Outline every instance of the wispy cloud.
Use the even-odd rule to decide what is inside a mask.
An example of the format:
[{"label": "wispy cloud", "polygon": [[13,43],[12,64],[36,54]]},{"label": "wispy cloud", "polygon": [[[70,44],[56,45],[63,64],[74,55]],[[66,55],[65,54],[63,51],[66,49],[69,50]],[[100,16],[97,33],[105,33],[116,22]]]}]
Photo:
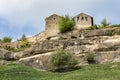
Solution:
[{"label": "wispy cloud", "polygon": [[[95,23],[98,23],[102,20],[100,19],[106,18],[110,21],[108,22],[116,23],[120,23],[119,21],[120,17],[119,18],[120,11],[119,7],[120,3],[120,0],[73,0],[52,0],[0,0],[0,34],[9,35],[10,35],[15,38],[20,35],[25,33],[26,34],[33,35],[38,33],[43,30],[44,30],[45,25],[44,20],[46,17],[54,13],[61,14],[59,15],[69,14],[72,16],[74,16],[80,13],[80,12],[84,12],[89,14],[94,17]],[[0,37],[2,36],[4,35],[0,35]]]}]

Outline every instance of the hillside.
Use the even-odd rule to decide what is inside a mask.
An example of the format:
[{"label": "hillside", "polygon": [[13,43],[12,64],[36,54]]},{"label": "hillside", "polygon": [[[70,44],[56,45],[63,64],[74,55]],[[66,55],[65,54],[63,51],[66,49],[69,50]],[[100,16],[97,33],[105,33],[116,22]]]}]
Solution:
[{"label": "hillside", "polygon": [[50,55],[55,51],[62,49],[71,51],[74,55],[76,59],[78,59],[80,65],[87,64],[89,64],[88,63],[85,57],[87,53],[92,53],[94,56],[94,60],[95,58],[96,63],[105,63],[116,62],[120,62],[120,27],[115,27],[111,28],[97,29],[79,30],[75,30],[68,32],[64,33],[60,33],[54,36],[47,36],[46,34],[46,37],[40,37],[44,32],[36,36],[39,40],[29,48],[26,49],[26,50],[18,52],[13,52],[2,49],[0,49],[0,59],[6,61],[4,62],[11,60],[17,61],[18,63],[34,67],[40,69],[47,69],[47,68],[46,64],[48,60]]}]

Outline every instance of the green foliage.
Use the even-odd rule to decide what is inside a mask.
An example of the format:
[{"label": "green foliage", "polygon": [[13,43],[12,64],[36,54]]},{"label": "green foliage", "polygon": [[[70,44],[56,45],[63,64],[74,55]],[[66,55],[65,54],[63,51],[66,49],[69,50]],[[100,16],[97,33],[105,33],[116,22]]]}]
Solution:
[{"label": "green foliage", "polygon": [[85,58],[86,56],[86,60],[89,62],[87,63],[95,63],[94,56],[92,53],[86,53]]},{"label": "green foliage", "polygon": [[92,26],[88,29],[98,29],[98,27],[95,23],[95,25]]},{"label": "green foliage", "polygon": [[21,45],[21,47],[29,47],[30,45],[28,40],[27,39],[23,39],[25,40],[22,40]]},{"label": "green foliage", "polygon": [[106,19],[103,19],[101,22],[101,26],[104,28],[109,27],[110,23],[108,23]]},{"label": "green foliage", "polygon": [[74,21],[73,20],[69,15],[66,15],[62,17],[59,22],[59,29],[61,33],[62,33],[73,30],[74,25]]},{"label": "green foliage", "polygon": [[7,46],[6,45],[4,49],[14,52],[17,52],[25,50],[25,49],[30,47],[29,41],[27,39],[25,35],[22,35],[21,39],[21,43],[20,47],[14,48],[16,47]]},{"label": "green foliage", "polygon": [[26,40],[26,35],[24,33],[21,38],[21,41]]},{"label": "green foliage", "polygon": [[101,22],[101,24],[97,25],[96,24],[90,27],[90,29],[99,29],[111,27],[110,24],[111,23],[108,23],[106,19],[103,19]]},{"label": "green foliage", "polygon": [[2,41],[3,42],[11,42],[12,38],[10,37],[4,37]]},{"label": "green foliage", "polygon": [[59,51],[58,51],[52,54],[52,55],[48,62],[48,69],[51,71],[56,71],[60,72],[69,70],[75,67],[76,64],[77,66],[78,62],[73,56],[70,52],[61,50]]},{"label": "green foliage", "polygon": [[1,38],[0,41],[1,42],[2,42]]},{"label": "green foliage", "polygon": [[111,64],[92,64],[83,66],[82,65],[80,69],[74,71],[59,73],[50,72],[37,70],[30,67],[25,66],[21,65],[12,64],[6,65],[1,65],[0,68],[0,80],[120,80],[120,63],[113,63]]},{"label": "green foliage", "polygon": [[21,38],[21,47],[23,48],[30,47],[30,46],[29,42],[26,37],[24,33]]},{"label": "green foliage", "polygon": [[14,48],[10,46],[5,46],[5,48],[3,48],[9,51],[14,51]]},{"label": "green foliage", "polygon": [[120,27],[120,24],[113,24],[115,25],[111,25],[110,27]]},{"label": "green foliage", "polygon": [[29,41],[27,39],[24,33],[21,38],[21,44],[19,48],[12,50],[15,52],[17,52],[25,50],[25,49],[30,47]]}]

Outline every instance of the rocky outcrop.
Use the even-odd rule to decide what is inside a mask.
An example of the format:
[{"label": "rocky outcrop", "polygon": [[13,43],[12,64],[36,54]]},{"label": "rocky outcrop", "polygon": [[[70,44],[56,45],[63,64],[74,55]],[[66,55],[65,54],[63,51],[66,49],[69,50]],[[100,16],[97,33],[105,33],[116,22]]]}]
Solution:
[{"label": "rocky outcrop", "polygon": [[120,51],[103,51],[95,53],[95,61],[98,63],[107,63],[116,62],[120,62]]},{"label": "rocky outcrop", "polygon": [[14,59],[13,54],[15,53],[2,49],[0,49],[0,59],[5,60],[9,60]]},{"label": "rocky outcrop", "polygon": [[2,49],[0,49],[0,59],[7,60],[12,60],[10,59],[18,60],[20,64],[24,64],[25,65],[34,67],[40,69],[47,69],[47,62],[50,56],[54,51],[62,49],[72,52],[76,58],[79,62],[80,65],[85,64],[87,64],[87,61],[85,57],[86,55],[86,53],[90,53],[94,54],[94,58],[97,64],[98,63],[103,63],[116,62],[120,62],[120,27],[115,27],[117,28],[110,28],[94,30],[83,30],[81,31],[77,30],[73,30],[73,31],[62,34],[58,34],[57,36],[53,36],[49,37],[47,36],[42,39],[43,38],[39,38],[40,40],[36,42],[33,46],[23,51],[19,52],[15,52],[15,53]]},{"label": "rocky outcrop", "polygon": [[34,67],[35,68],[46,70],[47,68],[47,64],[50,56],[52,52],[50,52],[43,54],[39,54],[34,56],[23,58],[20,59],[19,62],[21,64]]}]

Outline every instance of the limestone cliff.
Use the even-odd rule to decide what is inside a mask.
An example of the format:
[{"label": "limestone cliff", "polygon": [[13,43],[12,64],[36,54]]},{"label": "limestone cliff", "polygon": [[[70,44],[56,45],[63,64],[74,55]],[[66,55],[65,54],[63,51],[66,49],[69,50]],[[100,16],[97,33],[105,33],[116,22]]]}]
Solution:
[{"label": "limestone cliff", "polygon": [[[47,36],[47,35],[44,37],[43,33],[36,36],[39,40],[30,48],[24,51],[18,52],[15,53],[11,52],[1,49],[0,52],[0,59],[9,60],[9,59],[13,59],[18,60],[20,64],[22,64],[30,66],[41,69],[45,69],[47,68],[46,65],[50,55],[55,51],[61,49],[67,50],[71,51],[78,60],[80,64],[87,64],[87,60],[85,58],[86,53],[92,53],[94,54],[94,58],[97,64],[98,63],[103,63],[116,62],[120,62],[120,27],[117,27],[113,28],[98,29],[94,30],[74,30],[63,34],[61,33],[55,36]],[[42,36],[42,37],[39,36],[43,35]]]}]

